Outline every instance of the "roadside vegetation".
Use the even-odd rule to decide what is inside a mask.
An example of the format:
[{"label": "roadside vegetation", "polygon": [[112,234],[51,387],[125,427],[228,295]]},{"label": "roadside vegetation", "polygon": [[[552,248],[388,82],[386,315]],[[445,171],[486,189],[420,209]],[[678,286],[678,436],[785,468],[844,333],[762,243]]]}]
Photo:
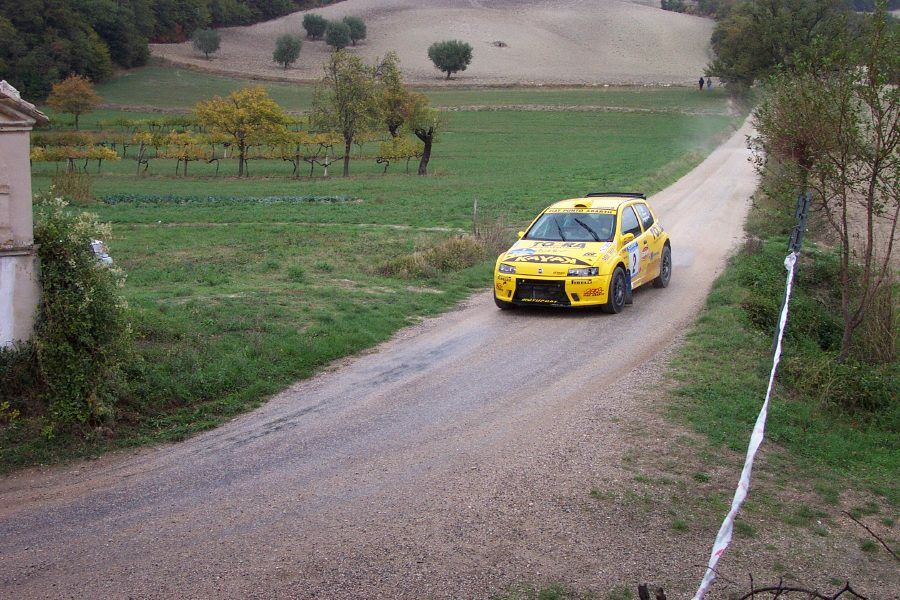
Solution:
[{"label": "roadside vegetation", "polygon": [[[682,383],[674,410],[717,443],[738,450],[744,449],[766,389],[773,333],[783,295],[785,272],[782,263],[794,217],[796,194],[808,191],[812,198],[810,226],[799,264],[776,391],[767,426],[767,439],[788,450],[829,503],[838,504],[841,488],[873,494],[896,511],[900,495],[900,364],[896,359],[900,326],[894,242],[900,203],[898,195],[898,94],[894,83],[898,65],[896,22],[886,17],[883,2],[874,15],[851,17],[840,11],[818,15],[819,26],[831,36],[814,36],[807,47],[788,48],[783,56],[772,56],[731,81],[738,89],[753,81],[761,81],[760,102],[755,111],[757,166],[763,180],[746,227],[750,238],[715,286],[694,331],[690,333],[674,373]],[[777,31],[810,16],[795,4],[792,10],[770,17],[778,22],[754,21],[753,27]],[[750,65],[736,53],[731,64]],[[712,68],[724,68],[721,54]],[[734,10],[751,10],[742,3]]]},{"label": "roadside vegetation", "polygon": [[[448,308],[488,281],[494,249],[549,200],[597,189],[660,190],[692,168],[740,122],[721,93],[698,99],[692,90],[636,90],[508,90],[527,102],[546,99],[560,108],[551,111],[481,110],[441,113],[447,124],[427,178],[376,163],[379,141],[352,145],[352,177],[292,176],[292,165],[282,160],[250,160],[250,177],[236,178],[236,158],[216,176],[215,165],[192,161],[188,176],[175,175],[177,158],[159,157],[138,174],[135,146],[117,161],[104,162],[100,173],[76,173],[88,186],[86,209],[112,225],[110,255],[128,277],[121,292],[128,302],[136,358],[120,369],[127,385],[118,392],[109,415],[68,429],[47,430],[47,416],[32,407],[11,404],[2,416],[0,470],[94,453],[110,448],[180,439],[194,432],[216,426],[335,359],[373,346],[404,326]],[[112,90],[126,104],[143,104],[148,84],[139,79],[162,76],[156,69],[126,74],[127,87],[115,80],[97,91],[106,98]],[[165,120],[179,114],[131,113],[103,109],[80,117],[81,134],[95,130],[101,122],[127,119]],[[66,179],[64,163],[35,162],[33,182],[37,192]],[[494,90],[453,91],[447,102],[459,106],[498,102],[504,94]],[[294,108],[310,112],[312,96],[300,89]],[[479,236],[473,238],[472,207],[477,195]],[[234,80],[200,75],[199,85],[209,79],[230,86]],[[197,98],[197,92],[184,85],[184,98]],[[613,108],[567,109],[578,104]]]}]

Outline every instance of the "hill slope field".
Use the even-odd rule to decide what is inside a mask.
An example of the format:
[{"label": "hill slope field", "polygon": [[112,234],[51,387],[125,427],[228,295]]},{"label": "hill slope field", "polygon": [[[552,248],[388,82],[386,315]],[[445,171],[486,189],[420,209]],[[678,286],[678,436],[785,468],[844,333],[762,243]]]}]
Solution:
[{"label": "hill slope field", "polygon": [[[467,71],[455,74],[451,85],[556,84],[693,84],[709,60],[709,43],[713,20],[665,11],[648,3],[617,0],[494,0],[348,0],[314,11],[331,20],[350,15],[363,17],[368,26],[368,38],[352,50],[371,62],[391,49],[398,51],[406,77],[414,83],[440,85],[444,79],[427,58],[427,48],[433,42],[446,39],[462,39],[474,47],[474,60]],[[252,26],[223,29],[221,50],[208,62],[187,43],[151,45],[153,54],[180,63],[218,72],[300,80],[317,79],[329,50],[323,41],[305,41],[299,61],[285,71],[271,60],[276,38],[283,33],[304,34],[302,11],[281,18]],[[493,43],[498,41],[506,43],[504,48]]]}]

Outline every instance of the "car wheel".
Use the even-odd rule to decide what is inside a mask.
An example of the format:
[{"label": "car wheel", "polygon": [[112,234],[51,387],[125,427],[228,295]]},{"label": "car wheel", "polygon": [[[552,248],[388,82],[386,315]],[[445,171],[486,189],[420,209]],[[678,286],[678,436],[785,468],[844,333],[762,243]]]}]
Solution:
[{"label": "car wheel", "polygon": [[626,290],[626,283],[624,271],[621,267],[617,267],[615,270],[611,279],[608,296],[608,302],[600,307],[605,313],[616,314],[621,312],[625,306]]},{"label": "car wheel", "polygon": [[503,301],[498,299],[495,294],[494,299],[496,306],[502,310],[507,310],[515,308],[514,304],[510,302]]},{"label": "car wheel", "polygon": [[652,281],[654,288],[666,288],[669,284],[672,272],[672,262],[670,245],[666,244],[663,249],[661,258],[660,275]]}]

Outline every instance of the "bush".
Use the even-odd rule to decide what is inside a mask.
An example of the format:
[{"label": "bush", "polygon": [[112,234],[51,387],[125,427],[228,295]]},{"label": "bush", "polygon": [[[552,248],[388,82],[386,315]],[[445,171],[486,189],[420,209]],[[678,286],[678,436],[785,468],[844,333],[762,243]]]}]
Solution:
[{"label": "bush", "polygon": [[37,395],[52,427],[96,423],[109,417],[120,383],[120,373],[130,354],[130,327],[126,314],[126,304],[118,289],[125,281],[121,271],[101,265],[91,251],[90,240],[110,238],[110,229],[97,221],[94,215],[69,211],[65,200],[44,196],[35,205],[35,238],[41,263],[41,300],[32,344],[36,378]]},{"label": "bush", "polygon": [[447,79],[450,79],[451,74],[456,72],[465,70],[471,61],[472,57],[472,47],[467,43],[457,40],[447,40],[449,41],[436,42],[429,47],[428,52],[428,56],[439,70],[447,73]]},{"label": "bush", "polygon": [[299,57],[302,45],[302,40],[295,36],[290,34],[285,34],[278,37],[276,41],[276,47],[273,53],[273,60],[285,69],[296,61]]},{"label": "bush", "polygon": [[219,50],[221,38],[218,31],[213,29],[201,29],[196,31],[192,37],[192,42],[194,49],[204,54],[208,60],[211,54]]},{"label": "bush", "polygon": [[85,204],[95,202],[91,189],[91,177],[86,173],[74,171],[58,173],[52,176],[52,187],[59,196],[73,203]]},{"label": "bush", "polygon": [[349,27],[349,31],[351,42],[355,46],[356,42],[366,38],[367,30],[365,23],[361,18],[353,16],[345,16],[342,21]]},{"label": "bush", "polygon": [[350,27],[346,24],[342,22],[333,22],[328,24],[325,34],[325,40],[327,44],[337,50],[343,49],[351,43]]},{"label": "bush", "polygon": [[381,268],[381,274],[406,279],[436,277],[442,273],[462,270],[485,260],[489,257],[489,250],[483,240],[470,236],[458,236],[447,239],[428,249],[399,257],[389,262]]},{"label": "bush", "polygon": [[309,38],[314,40],[319,39],[324,35],[328,26],[328,21],[322,16],[317,14],[309,13],[304,16],[302,24]]}]

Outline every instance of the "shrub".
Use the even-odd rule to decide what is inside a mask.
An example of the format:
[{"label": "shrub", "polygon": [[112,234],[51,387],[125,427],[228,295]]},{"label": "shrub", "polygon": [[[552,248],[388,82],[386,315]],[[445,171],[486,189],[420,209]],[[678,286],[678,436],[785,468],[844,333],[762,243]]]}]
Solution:
[{"label": "shrub", "polygon": [[53,175],[52,180],[52,186],[56,194],[63,198],[72,202],[81,204],[92,203],[95,201],[91,189],[91,179],[88,174],[76,171],[64,172]]},{"label": "shrub", "polygon": [[361,18],[353,16],[345,16],[342,21],[349,27],[349,32],[351,43],[355,46],[356,42],[366,38],[367,30],[365,23]]},{"label": "shrub", "polygon": [[273,53],[273,60],[285,69],[296,61],[299,57],[302,45],[302,40],[295,36],[290,34],[285,34],[278,37],[276,41],[276,47]]},{"label": "shrub", "polygon": [[304,16],[302,24],[309,38],[314,40],[319,39],[324,35],[328,26],[328,21],[322,16],[317,14],[309,13]]},{"label": "shrub", "polygon": [[472,57],[472,47],[467,43],[457,40],[449,40],[433,43],[428,50],[428,56],[439,70],[447,73],[447,79],[450,79],[451,74],[456,72],[465,70],[471,61]]},{"label": "shrub", "polygon": [[91,239],[109,239],[110,228],[98,222],[95,215],[69,211],[65,200],[48,196],[38,198],[35,208],[35,238],[41,263],[41,300],[32,344],[41,404],[51,425],[56,426],[96,423],[110,416],[120,378],[120,373],[130,354],[130,327],[126,314],[126,304],[118,289],[125,282],[122,271],[100,265],[90,247]]},{"label": "shrub", "polygon": [[200,29],[195,31],[192,37],[192,42],[194,49],[204,54],[208,61],[211,53],[218,51],[221,40],[219,32],[213,29]]},{"label": "shrub", "polygon": [[333,22],[328,24],[325,34],[325,40],[327,44],[337,50],[343,49],[350,44],[351,40],[350,27],[346,24],[342,22]]},{"label": "shrub", "polygon": [[399,257],[389,262],[381,268],[381,274],[405,279],[434,277],[446,272],[458,271],[472,266],[488,258],[488,250],[485,245],[480,239],[470,236],[459,236],[449,238],[428,249]]}]

